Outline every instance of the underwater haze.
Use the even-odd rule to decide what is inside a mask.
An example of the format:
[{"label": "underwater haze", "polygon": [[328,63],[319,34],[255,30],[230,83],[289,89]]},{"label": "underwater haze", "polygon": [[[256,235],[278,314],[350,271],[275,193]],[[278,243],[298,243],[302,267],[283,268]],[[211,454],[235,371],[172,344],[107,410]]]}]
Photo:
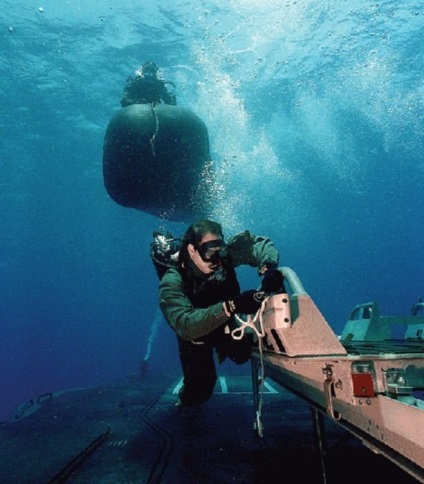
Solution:
[{"label": "underwater haze", "polygon": [[[175,83],[178,104],[195,112],[208,126],[212,158],[217,169],[216,199],[205,215],[221,222],[227,237],[247,228],[257,235],[270,235],[280,250],[280,265],[292,267],[333,329],[340,333],[353,305],[376,300],[383,315],[406,315],[424,291],[424,167],[423,152],[424,82],[423,78],[424,4],[418,0],[373,2],[366,0],[221,0],[189,2],[178,0],[24,0],[2,0],[0,51],[0,198],[0,420],[10,419],[21,404],[44,393],[102,384],[138,371],[141,360],[148,359],[151,371],[180,373],[175,336],[159,314],[157,300],[158,281],[148,253],[153,230],[161,226],[180,236],[191,220],[178,221],[120,206],[107,195],[102,178],[103,139],[108,122],[117,111],[125,80],[148,58],[157,62],[165,79]],[[242,289],[259,285],[255,269],[241,271]]]}]

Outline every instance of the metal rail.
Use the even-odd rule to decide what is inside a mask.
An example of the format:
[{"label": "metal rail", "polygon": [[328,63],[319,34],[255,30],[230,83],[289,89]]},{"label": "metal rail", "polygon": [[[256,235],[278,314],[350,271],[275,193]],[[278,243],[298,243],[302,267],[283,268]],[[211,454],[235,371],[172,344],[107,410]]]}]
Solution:
[{"label": "metal rail", "polygon": [[[424,343],[417,328],[424,326],[424,318],[416,316],[402,317],[381,317],[376,303],[368,303],[354,312],[345,326],[349,329],[343,333],[345,341],[336,335],[304,289],[297,275],[289,268],[280,268],[293,291],[292,295],[276,295],[269,299],[263,313],[264,336],[258,343],[262,346],[252,354],[252,376],[255,411],[255,429],[262,431],[261,413],[258,403],[263,401],[259,396],[259,367],[264,377],[269,377],[309,403],[312,407],[343,427],[369,447],[379,452],[419,481],[424,483],[424,403],[422,395],[424,388]],[[400,324],[405,330],[404,340],[394,340],[389,332]]]}]

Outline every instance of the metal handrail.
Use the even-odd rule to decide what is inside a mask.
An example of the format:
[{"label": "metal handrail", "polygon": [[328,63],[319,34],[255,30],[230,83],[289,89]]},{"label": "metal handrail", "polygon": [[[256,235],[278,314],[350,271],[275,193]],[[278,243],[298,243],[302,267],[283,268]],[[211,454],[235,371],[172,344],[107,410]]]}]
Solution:
[{"label": "metal handrail", "polygon": [[298,276],[294,271],[294,270],[289,267],[284,266],[279,268],[279,269],[283,274],[285,279],[288,283],[293,294],[307,294],[307,293],[302,284]]}]

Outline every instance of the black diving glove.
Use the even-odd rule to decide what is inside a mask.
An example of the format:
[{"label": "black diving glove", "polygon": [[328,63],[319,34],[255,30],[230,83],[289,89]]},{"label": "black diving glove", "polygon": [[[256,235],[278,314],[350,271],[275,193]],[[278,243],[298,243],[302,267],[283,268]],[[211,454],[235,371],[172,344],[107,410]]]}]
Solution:
[{"label": "black diving glove", "polygon": [[261,286],[261,290],[267,293],[277,293],[281,291],[284,287],[283,282],[284,277],[280,270],[276,268],[268,268],[264,274]]},{"label": "black diving glove", "polygon": [[231,314],[239,313],[244,314],[254,314],[260,309],[262,302],[266,296],[262,291],[259,291],[251,289],[243,292],[236,296],[231,300],[229,300],[224,303],[227,312]]}]

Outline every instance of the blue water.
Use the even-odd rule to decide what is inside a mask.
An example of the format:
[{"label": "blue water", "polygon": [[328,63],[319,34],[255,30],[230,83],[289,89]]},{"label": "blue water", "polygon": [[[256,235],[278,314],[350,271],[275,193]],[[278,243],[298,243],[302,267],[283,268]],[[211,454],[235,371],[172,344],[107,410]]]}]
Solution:
[{"label": "blue water", "polygon": [[[2,107],[0,114],[0,419],[10,418],[19,405],[37,395],[66,388],[97,385],[138,371],[139,364],[148,352],[154,368],[163,371],[179,368],[175,338],[157,310],[157,279],[148,255],[152,230],[161,225],[180,235],[187,225],[119,206],[105,192],[102,175],[102,144],[107,123],[117,109],[126,78],[147,58],[157,61],[164,77],[177,85],[178,103],[196,112],[208,126],[213,158],[218,170],[218,200],[207,215],[221,221],[227,236],[247,228],[255,233],[271,236],[281,251],[281,264],[293,268],[329,323],[339,333],[354,304],[377,300],[384,315],[408,314],[413,303],[424,293],[424,241],[423,76],[424,5],[417,0],[374,2],[367,0],[227,0],[203,2],[114,0],[47,0],[43,1],[3,0],[0,12],[0,91]],[[242,271],[243,288],[257,287],[256,272]]]}]

